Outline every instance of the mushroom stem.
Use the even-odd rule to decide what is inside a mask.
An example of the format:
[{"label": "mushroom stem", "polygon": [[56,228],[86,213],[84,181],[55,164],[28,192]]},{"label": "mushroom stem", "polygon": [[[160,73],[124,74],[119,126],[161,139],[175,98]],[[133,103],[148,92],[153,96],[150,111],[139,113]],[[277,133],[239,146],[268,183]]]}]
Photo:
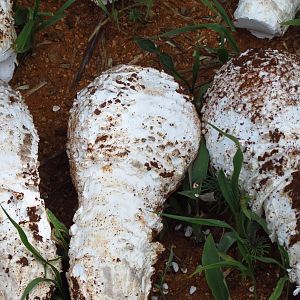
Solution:
[{"label": "mushroom stem", "polygon": [[12,2],[9,0],[0,0],[0,80],[6,81],[6,82],[10,81],[13,75],[14,70],[16,62],[16,54],[13,48],[13,44],[16,37],[16,33],[14,28],[14,24],[12,6]]},{"label": "mushroom stem", "polygon": [[71,230],[69,283],[73,299],[99,299],[112,300],[121,299],[142,300],[147,299],[151,288],[151,277],[154,271],[153,266],[164,247],[153,239],[163,226],[159,214],[167,197],[180,183],[188,166],[197,153],[200,140],[200,123],[195,109],[187,96],[180,94],[178,84],[168,75],[153,69],[134,66],[120,66],[104,73],[86,88],[79,93],[72,109],[69,124],[69,134],[68,153],[70,160],[72,178],[78,192],[79,208],[75,215]]},{"label": "mushroom stem", "polygon": [[288,27],[289,26],[282,26],[281,23],[293,19],[300,7],[300,0],[267,0],[269,1],[261,0],[240,0],[237,8],[234,14],[235,22],[235,26],[239,28],[245,28],[249,30],[252,34],[259,38],[268,38],[270,39],[276,36],[280,36],[284,34]]},{"label": "mushroom stem", "polygon": [[[40,253],[46,259],[52,259],[56,257],[56,248],[51,239],[51,229],[47,219],[44,203],[40,196],[38,188],[39,183],[38,164],[38,136],[31,116],[19,93],[15,92],[5,83],[0,80],[0,186],[0,204],[8,213],[15,222],[20,225],[25,232],[29,241]],[[19,300],[29,282],[38,277],[46,276],[44,265],[40,262],[30,253],[22,242],[17,231],[0,208],[0,300]],[[50,299],[54,288],[52,284],[42,282],[38,287],[34,288],[27,299],[40,299],[45,300]],[[47,272],[48,278],[53,278],[50,271]]]}]

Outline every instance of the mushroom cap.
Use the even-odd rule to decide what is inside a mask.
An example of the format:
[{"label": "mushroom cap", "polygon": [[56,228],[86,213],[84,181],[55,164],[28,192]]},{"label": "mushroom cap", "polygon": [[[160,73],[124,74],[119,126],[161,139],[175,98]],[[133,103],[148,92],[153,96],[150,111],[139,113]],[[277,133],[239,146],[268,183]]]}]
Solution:
[{"label": "mushroom cap", "polygon": [[[56,257],[56,248],[51,239],[51,229],[48,222],[43,201],[40,197],[38,186],[39,182],[38,165],[38,136],[33,124],[32,118],[20,94],[12,90],[7,84],[0,80],[0,198],[0,204],[8,213],[23,229],[27,235],[29,242],[47,259],[52,259]],[[22,243],[14,226],[0,208],[0,269],[0,299],[7,300],[19,300],[28,283],[35,278],[44,276],[44,266],[33,257]],[[28,299],[50,299],[54,287],[48,283],[43,283],[33,290]]]},{"label": "mushroom cap", "polygon": [[281,23],[289,20],[294,19],[297,12],[300,7],[300,0],[267,0],[269,1],[261,0],[240,0],[237,8],[234,14],[235,22],[235,26],[241,28],[245,28],[249,30],[252,34],[259,38],[268,38],[270,39],[276,36],[280,36],[284,34],[288,27],[289,26],[282,26]]},{"label": "mushroom cap", "polygon": [[163,248],[158,242],[152,242],[154,232],[160,232],[162,225],[158,213],[161,209],[167,196],[176,189],[189,165],[195,157],[198,150],[200,137],[200,123],[195,109],[188,97],[180,93],[179,86],[171,76],[151,68],[123,65],[105,72],[86,88],[79,93],[72,108],[69,124],[69,135],[68,152],[71,168],[71,174],[79,195],[79,208],[74,217],[74,224],[71,229],[70,258],[70,270],[68,275],[73,298],[78,299],[79,295],[86,299],[147,299],[151,288],[151,277],[154,271],[153,266]]},{"label": "mushroom cap", "polygon": [[0,80],[8,82],[12,78],[15,66],[16,60],[16,54],[12,47],[13,44],[16,37],[16,33],[14,27],[14,23],[12,9],[12,2],[9,0],[0,0]]},{"label": "mushroom cap", "polygon": [[[213,84],[206,96],[206,104],[203,109],[203,121],[208,122],[238,138],[244,152],[244,163],[240,178],[242,188],[252,196],[251,208],[259,214],[264,210],[272,239],[277,239],[280,244],[285,246],[289,252],[291,266],[290,279],[300,284],[300,255],[299,190],[299,184],[294,183],[299,182],[300,124],[300,61],[297,56],[275,50],[250,50],[231,60],[218,71],[214,79]],[[214,129],[206,124],[206,139],[212,165],[218,170],[222,169],[228,174],[232,172],[232,160],[236,149],[234,143],[227,138],[222,136]]]}]

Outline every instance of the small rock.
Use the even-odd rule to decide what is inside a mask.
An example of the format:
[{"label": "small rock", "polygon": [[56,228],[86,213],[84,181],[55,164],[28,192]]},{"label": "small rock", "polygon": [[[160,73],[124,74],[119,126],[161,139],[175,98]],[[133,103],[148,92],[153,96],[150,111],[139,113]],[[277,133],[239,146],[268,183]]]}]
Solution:
[{"label": "small rock", "polygon": [[185,229],[185,237],[191,237],[192,235],[193,230],[191,226],[187,226]]},{"label": "small rock", "polygon": [[60,106],[56,105],[55,104],[52,108],[53,112],[56,112],[60,110]]},{"label": "small rock", "polygon": [[183,274],[186,274],[187,273],[187,269],[188,268],[184,267],[180,269]]},{"label": "small rock", "polygon": [[210,229],[207,229],[202,231],[204,235],[208,235],[210,233]]},{"label": "small rock", "polygon": [[191,295],[196,292],[197,288],[195,286],[191,286],[189,292],[190,296]]},{"label": "small rock", "polygon": [[249,292],[253,293],[254,291],[254,286],[250,286],[252,287],[249,287]]},{"label": "small rock", "polygon": [[177,273],[179,269],[179,267],[177,263],[176,262],[172,262],[172,266],[175,273]]},{"label": "small rock", "polygon": [[169,290],[168,292],[168,288],[169,288],[167,283],[164,283],[162,286],[163,290],[163,294],[168,294]]},{"label": "small rock", "polygon": [[177,231],[181,229],[182,228],[182,224],[177,224],[174,229],[176,230],[174,231]]}]

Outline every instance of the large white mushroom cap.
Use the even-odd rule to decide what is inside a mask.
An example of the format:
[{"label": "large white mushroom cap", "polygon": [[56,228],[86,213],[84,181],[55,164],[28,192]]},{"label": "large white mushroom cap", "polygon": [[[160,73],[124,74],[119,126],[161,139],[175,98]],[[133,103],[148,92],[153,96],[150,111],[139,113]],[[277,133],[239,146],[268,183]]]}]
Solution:
[{"label": "large white mushroom cap", "polygon": [[[243,148],[245,161],[241,175],[241,185],[249,193],[253,200],[251,206],[255,212],[260,213],[264,210],[272,240],[277,239],[279,243],[287,248],[289,254],[291,267],[290,280],[300,284],[300,222],[299,218],[300,208],[300,78],[300,61],[297,56],[273,50],[248,50],[222,67],[215,76],[212,88],[208,92],[206,98],[207,102],[204,108],[203,120],[212,124],[238,138]],[[232,173],[232,159],[236,149],[234,143],[227,138],[222,136],[215,130],[207,125],[206,140],[212,164],[217,170],[222,169],[228,173]]]},{"label": "large white mushroom cap", "polygon": [[259,38],[268,38],[270,39],[276,36],[282,36],[289,26],[282,26],[281,23],[295,18],[295,16],[300,7],[300,0],[240,0],[237,8],[234,14],[235,22],[235,26],[240,28],[244,28],[248,29],[251,33]]},{"label": "large white mushroom cap", "polygon": [[[38,136],[30,114],[19,93],[15,92],[5,83],[0,80],[0,195],[0,204],[8,213],[25,231],[31,244],[47,259],[52,259],[56,257],[56,248],[51,239],[51,229],[48,222],[43,201],[40,196],[38,187],[39,183],[38,164]],[[27,284],[34,279],[45,275],[44,266],[34,258],[22,243],[15,228],[0,207],[0,300],[19,300]],[[44,283],[35,288],[28,299],[50,299],[54,288],[50,283]]]},{"label": "large white mushroom cap", "polygon": [[153,266],[163,248],[158,242],[152,242],[154,232],[159,232],[162,227],[161,219],[156,212],[160,211],[168,195],[176,189],[197,152],[200,138],[200,123],[195,109],[188,97],[180,93],[178,85],[171,76],[151,68],[123,65],[105,72],[86,88],[79,93],[72,109],[69,124],[69,137],[68,150],[71,166],[71,172],[79,197],[79,208],[74,217],[74,224],[71,228],[69,283],[73,299],[132,299],[147,299],[151,288],[151,277],[154,271]]},{"label": "large white mushroom cap", "polygon": [[14,25],[12,9],[12,2],[9,0],[0,0],[0,80],[3,80],[7,82],[11,80],[14,70],[16,62],[16,54],[12,47],[16,36]]}]

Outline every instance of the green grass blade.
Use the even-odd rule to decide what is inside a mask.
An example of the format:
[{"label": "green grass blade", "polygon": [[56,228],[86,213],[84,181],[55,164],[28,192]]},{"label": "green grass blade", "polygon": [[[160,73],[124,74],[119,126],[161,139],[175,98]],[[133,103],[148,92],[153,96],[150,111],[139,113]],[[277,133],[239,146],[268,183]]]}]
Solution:
[{"label": "green grass blade", "polygon": [[220,170],[217,177],[220,189],[224,198],[230,209],[233,215],[234,215],[238,214],[239,210],[239,208],[238,203],[236,199],[231,185],[229,181],[222,170]]},{"label": "green grass blade", "polygon": [[236,241],[237,240],[236,237],[235,233],[231,232],[226,232],[222,237],[220,241],[219,242],[217,247],[219,252],[226,253],[230,248]]},{"label": "green grass blade", "polygon": [[140,37],[135,37],[134,40],[135,42],[141,49],[150,53],[157,53],[158,51],[158,49],[156,45],[149,39],[144,38]]},{"label": "green grass blade", "polygon": [[47,282],[51,283],[56,284],[54,280],[51,279],[38,277],[29,282],[24,291],[20,299],[20,300],[24,300],[27,299],[31,291],[41,283],[43,282]]},{"label": "green grass blade", "polygon": [[288,276],[284,276],[279,279],[273,292],[269,298],[269,300],[275,300],[280,299],[283,289],[286,283],[289,279],[288,280]]},{"label": "green grass blade", "polygon": [[19,224],[18,224],[13,220],[2,206],[1,206],[3,211],[9,220],[17,230],[21,240],[25,247],[32,253],[34,257],[40,261],[45,264],[48,264],[47,260],[44,259],[40,254],[36,248],[30,244],[26,235],[22,228],[21,228]]},{"label": "green grass blade", "polygon": [[37,27],[36,32],[41,31],[51,26],[63,18],[66,15],[63,13],[59,14],[56,14],[48,20],[44,21]]},{"label": "green grass blade", "polygon": [[17,53],[23,53],[29,50],[31,46],[32,39],[35,22],[33,20],[29,20],[23,28],[17,38],[15,42],[15,48]]},{"label": "green grass blade", "polygon": [[106,15],[110,17],[110,14],[108,10],[104,4],[102,0],[97,0],[97,3],[100,7],[105,13]]},{"label": "green grass blade", "polygon": [[205,178],[206,180],[209,163],[209,155],[205,142],[205,141],[202,137],[200,144],[200,146],[198,154],[192,166],[192,171],[191,175],[192,183],[201,183]]},{"label": "green grass blade", "polygon": [[[230,297],[228,288],[223,273],[218,265],[225,266],[220,262],[220,258],[213,239],[211,233],[207,238],[205,242],[202,257],[202,264],[205,271],[206,280],[212,292],[212,293],[216,300],[228,300]],[[213,264],[214,268],[208,268]]]},{"label": "green grass blade", "polygon": [[200,51],[199,46],[196,46],[196,48],[193,55],[194,56],[194,60],[192,70],[192,91],[194,91],[195,85],[197,81],[199,73],[200,67]]},{"label": "green grass blade", "polygon": [[252,256],[250,257],[261,262],[268,264],[275,264],[284,270],[286,270],[286,268],[276,260],[270,257],[254,256]]},{"label": "green grass blade", "polygon": [[225,222],[219,220],[211,219],[197,218],[180,216],[162,213],[161,215],[165,217],[173,219],[182,221],[193,224],[209,226],[214,227],[226,228],[232,230],[234,233],[235,231],[230,225]]},{"label": "green grass blade", "polygon": [[171,30],[158,36],[159,37],[172,37],[181,34],[199,30],[204,29],[209,29],[219,33],[220,36],[225,36],[228,41],[228,42],[233,50],[237,53],[239,53],[239,49],[235,40],[232,35],[228,32],[228,30],[221,25],[216,23],[205,23],[203,24],[196,24],[183,27],[176,29]]},{"label": "green grass blade", "polygon": [[296,26],[300,26],[300,19],[292,19],[294,20],[289,20],[282,23],[280,24],[283,25],[289,25]]}]

